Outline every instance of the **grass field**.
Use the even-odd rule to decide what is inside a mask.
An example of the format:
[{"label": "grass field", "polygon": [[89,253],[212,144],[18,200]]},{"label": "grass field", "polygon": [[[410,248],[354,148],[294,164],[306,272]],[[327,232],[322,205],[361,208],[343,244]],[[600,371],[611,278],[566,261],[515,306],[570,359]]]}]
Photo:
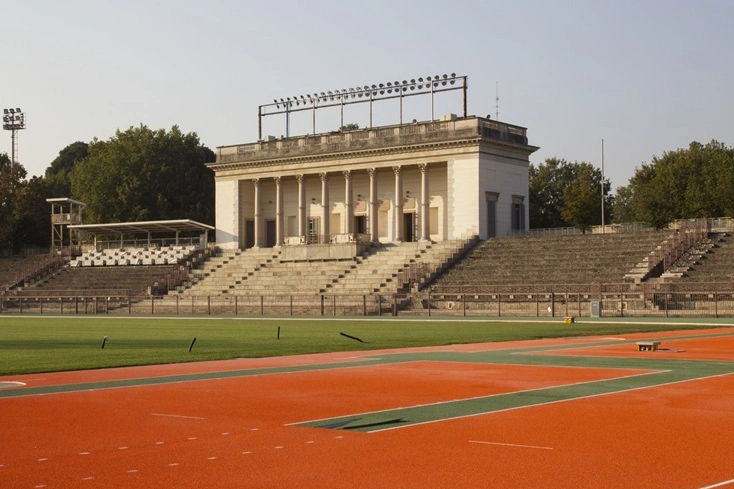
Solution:
[{"label": "grass field", "polygon": [[[630,323],[585,320],[574,324],[565,324],[561,317],[546,321],[498,320],[379,319],[371,320],[343,318],[292,319],[160,318],[52,317],[0,317],[0,375],[4,375],[228,359],[246,357],[250,358],[344,351],[355,351],[577,336],[642,332],[696,328],[705,326],[689,322],[669,323],[643,322]],[[108,340],[102,345],[105,335]]]}]

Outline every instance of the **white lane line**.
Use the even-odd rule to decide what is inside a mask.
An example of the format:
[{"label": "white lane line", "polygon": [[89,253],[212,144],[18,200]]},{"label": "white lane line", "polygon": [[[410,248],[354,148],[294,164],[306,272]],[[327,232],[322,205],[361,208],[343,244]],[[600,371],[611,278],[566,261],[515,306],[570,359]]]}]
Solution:
[{"label": "white lane line", "polygon": [[250,451],[246,451],[242,452],[243,455],[247,455],[253,453]]},{"label": "white lane line", "polygon": [[117,448],[119,449],[117,450],[126,450],[130,448],[126,446],[122,446]]},{"label": "white lane line", "polygon": [[12,381],[0,381],[0,389],[8,389],[16,387],[21,387],[26,386],[26,383],[22,382]]},{"label": "white lane line", "polygon": [[90,454],[90,452],[80,452],[79,455],[81,456],[85,456]]},{"label": "white lane line", "polygon": [[166,442],[160,441],[156,441],[155,444],[158,445],[162,445]]},{"label": "white lane line", "polygon": [[206,418],[202,417],[192,416],[181,415],[171,414],[156,413],[152,413],[150,414],[154,416],[169,417],[177,418],[190,419],[203,420]]},{"label": "white lane line", "polygon": [[39,462],[44,462],[50,460],[47,458],[40,458],[36,460]]},{"label": "white lane line", "polygon": [[187,438],[187,440],[192,441],[197,439],[197,437],[191,437]]},{"label": "white lane line", "polygon": [[495,442],[473,440],[469,440],[469,443],[482,444],[504,446],[510,447],[525,448],[537,449],[548,450],[553,450],[553,448],[551,447],[535,446],[531,445],[515,444]]},{"label": "white lane line", "polygon": [[218,458],[215,456],[210,456],[212,457],[208,457],[208,458],[207,460],[213,461],[211,460],[215,460]]},{"label": "white lane line", "polygon": [[137,473],[139,472],[138,469],[130,469],[132,470],[128,470],[127,473]]},{"label": "white lane line", "polygon": [[699,489],[712,489],[720,487],[734,483],[734,479],[730,479],[730,480],[703,487]]},{"label": "white lane line", "polygon": [[86,481],[88,480],[92,480],[95,478],[91,476],[89,477],[82,478],[82,480]]},{"label": "white lane line", "polygon": [[179,465],[178,463],[169,463],[168,466],[171,467],[175,467]]}]

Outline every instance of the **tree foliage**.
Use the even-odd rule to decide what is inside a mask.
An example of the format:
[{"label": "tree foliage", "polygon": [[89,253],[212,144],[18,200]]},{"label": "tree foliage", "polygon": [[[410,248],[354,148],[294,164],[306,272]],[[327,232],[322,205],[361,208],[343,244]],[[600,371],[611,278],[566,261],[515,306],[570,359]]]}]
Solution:
[{"label": "tree foliage", "polygon": [[42,178],[35,177],[28,181],[24,180],[27,174],[24,166],[17,162],[12,166],[7,154],[0,154],[0,249],[5,253],[18,253],[26,246],[47,247],[50,243],[50,208],[45,200],[48,196],[47,186]]},{"label": "tree foliage", "polygon": [[622,186],[617,188],[614,202],[613,213],[613,222],[618,224],[627,223],[635,222],[634,213],[632,206],[632,191],[629,186]]},{"label": "tree foliage", "polygon": [[661,157],[653,157],[651,164],[643,164],[637,168],[629,183],[631,193],[630,204],[635,220],[642,221],[660,229],[675,219],[734,216],[734,149],[726,147],[723,143],[713,140],[705,145],[693,141],[688,148],[664,153]]},{"label": "tree foliage", "polygon": [[83,142],[76,142],[67,146],[59,152],[58,158],[57,156],[46,170],[44,177],[48,186],[50,194],[55,197],[69,197],[72,195],[71,190],[71,174],[76,164],[88,156],[88,144]]},{"label": "tree foliage", "polygon": [[[571,163],[557,158],[549,158],[537,167],[531,164],[529,170],[530,228],[575,227],[583,231],[594,225],[601,225],[601,171],[588,163],[582,162]],[[611,213],[614,197],[609,194],[610,186],[609,179],[604,179],[605,215],[611,217]]]},{"label": "tree foliage", "polygon": [[176,125],[170,131],[160,130],[154,131],[142,125],[119,131],[107,141],[94,140],[89,144],[87,157],[75,164],[71,174],[71,188],[73,197],[86,203],[85,222],[120,222],[187,218],[213,224],[214,218],[214,173],[205,167],[205,163],[214,161],[214,153],[200,144],[198,137],[195,133],[183,134]]}]

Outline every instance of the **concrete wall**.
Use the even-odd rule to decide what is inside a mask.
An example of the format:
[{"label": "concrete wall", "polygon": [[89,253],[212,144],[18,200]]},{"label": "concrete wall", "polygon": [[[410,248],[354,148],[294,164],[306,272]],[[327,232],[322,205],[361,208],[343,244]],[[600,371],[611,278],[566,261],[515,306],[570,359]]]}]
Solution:
[{"label": "concrete wall", "polygon": [[215,203],[216,221],[216,240],[219,247],[230,249],[239,247],[239,211],[238,207],[239,203],[239,184],[237,180],[216,180],[215,185],[216,199]]}]

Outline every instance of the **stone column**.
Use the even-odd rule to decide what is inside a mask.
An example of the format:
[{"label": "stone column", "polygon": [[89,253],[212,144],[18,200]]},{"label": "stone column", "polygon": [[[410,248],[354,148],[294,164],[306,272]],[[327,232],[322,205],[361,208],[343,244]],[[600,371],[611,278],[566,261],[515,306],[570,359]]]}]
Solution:
[{"label": "stone column", "polygon": [[400,242],[404,241],[404,218],[403,214],[404,204],[402,170],[400,166],[395,166],[393,169],[395,176],[395,189],[394,212],[393,218],[395,223],[394,230],[395,228],[394,242]]},{"label": "stone column", "polygon": [[262,230],[261,198],[260,183],[260,179],[253,179],[254,189],[254,248],[258,248],[261,246]]},{"label": "stone column", "polygon": [[369,177],[369,191],[368,214],[368,222],[370,239],[373,243],[379,241],[378,230],[378,211],[379,205],[377,189],[377,172],[375,168],[368,169]]},{"label": "stone column", "polygon": [[321,228],[320,232],[322,236],[320,239],[320,243],[329,243],[330,227],[330,205],[329,198],[328,173],[321,173],[320,176],[322,184],[321,201],[322,209],[321,224]]},{"label": "stone column", "polygon": [[421,208],[421,230],[420,241],[430,241],[430,210],[429,206],[430,202],[428,164],[420,164],[419,167],[421,174],[421,200],[420,204]]},{"label": "stone column", "polygon": [[274,179],[276,186],[276,239],[275,246],[280,247],[284,242],[284,227],[283,204],[283,187],[282,177],[276,176]]},{"label": "stone column", "polygon": [[297,220],[298,230],[298,234],[305,244],[305,241],[307,232],[306,213],[306,204],[305,181],[305,175],[297,175],[296,177],[298,184],[298,215]]},{"label": "stone column", "polygon": [[354,233],[354,219],[353,190],[351,170],[345,170],[343,172],[345,179],[345,208],[346,212],[345,233],[350,234]]}]

